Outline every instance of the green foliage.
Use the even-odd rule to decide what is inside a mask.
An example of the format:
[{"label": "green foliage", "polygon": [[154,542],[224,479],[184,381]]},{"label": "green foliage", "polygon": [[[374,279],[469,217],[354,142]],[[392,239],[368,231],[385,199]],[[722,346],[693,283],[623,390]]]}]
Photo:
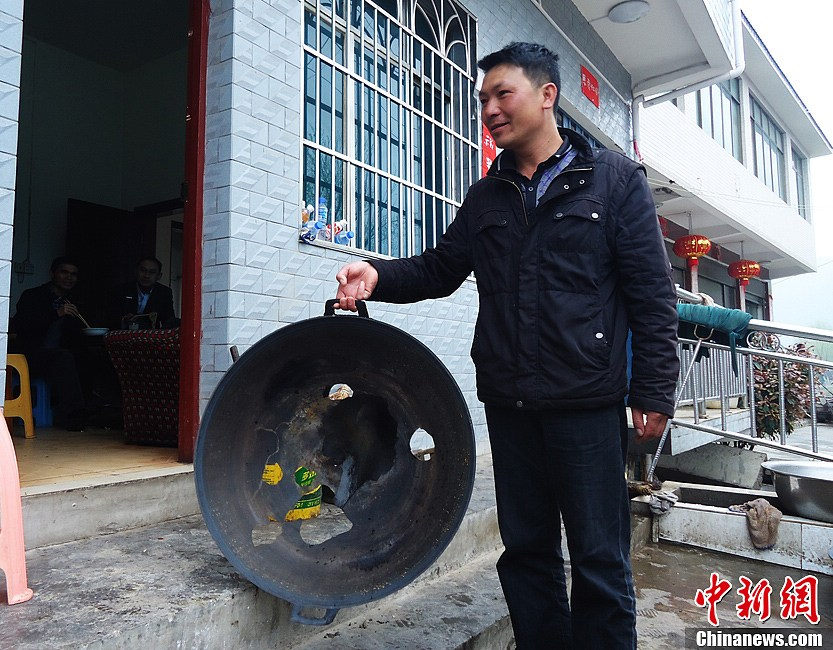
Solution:
[{"label": "green foliage", "polygon": [[[760,357],[755,357],[753,363],[755,386],[756,428],[758,437],[774,439],[780,436],[780,413],[778,360]],[[808,366],[797,363],[784,362],[784,398],[786,418],[786,433],[791,434],[797,424],[807,417],[810,407],[810,375]],[[808,358],[819,358],[803,342],[787,347],[780,351],[790,355]],[[818,370],[813,374],[817,385],[820,378]]]}]

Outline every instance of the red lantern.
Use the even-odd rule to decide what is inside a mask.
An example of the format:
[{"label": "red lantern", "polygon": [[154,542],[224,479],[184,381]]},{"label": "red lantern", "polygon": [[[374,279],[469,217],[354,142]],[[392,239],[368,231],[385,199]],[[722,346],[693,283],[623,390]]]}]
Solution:
[{"label": "red lantern", "polygon": [[687,260],[689,269],[692,269],[698,266],[699,258],[707,254],[711,248],[711,242],[707,237],[700,235],[686,235],[676,240],[674,244],[673,250],[676,255]]},{"label": "red lantern", "polygon": [[740,285],[744,287],[748,286],[750,278],[759,276],[761,272],[761,268],[759,263],[751,260],[742,259],[730,264],[728,270],[728,274],[733,278],[738,280]]}]

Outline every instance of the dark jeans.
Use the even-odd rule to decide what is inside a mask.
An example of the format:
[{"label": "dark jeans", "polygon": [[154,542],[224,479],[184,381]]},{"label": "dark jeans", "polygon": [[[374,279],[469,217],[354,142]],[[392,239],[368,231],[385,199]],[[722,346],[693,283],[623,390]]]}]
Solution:
[{"label": "dark jeans", "polygon": [[73,351],[60,347],[69,330],[74,323],[71,316],[65,316],[53,322],[48,329],[41,346],[26,351],[31,376],[44,378],[52,391],[52,401],[55,411],[56,424],[65,425],[70,419],[83,417],[84,400],[77,356]]},{"label": "dark jeans", "polygon": [[30,351],[27,355],[31,376],[44,378],[49,386],[52,393],[52,401],[56,423],[61,425],[65,424],[68,418],[80,416],[84,406],[84,399],[75,356],[71,351],[59,348]]},{"label": "dark jeans", "polygon": [[[561,648],[636,649],[635,601],[630,564],[630,514],[624,471],[627,437],[624,405],[588,410],[555,410],[528,412],[486,406],[486,413],[494,467],[499,524],[505,550],[496,565],[510,614],[518,649]],[[568,603],[561,542],[561,518],[567,535],[572,583],[571,599]]]}]

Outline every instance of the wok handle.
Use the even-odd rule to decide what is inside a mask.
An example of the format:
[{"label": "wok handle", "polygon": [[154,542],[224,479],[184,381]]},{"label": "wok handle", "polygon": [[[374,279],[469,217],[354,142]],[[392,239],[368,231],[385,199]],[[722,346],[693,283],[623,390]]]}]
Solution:
[{"label": "wok handle", "polygon": [[[331,316],[335,315],[335,305],[339,304],[339,299],[333,299],[325,302],[324,316]],[[369,316],[365,301],[361,300],[356,300],[355,303],[360,317],[369,318]]]},{"label": "wok handle", "polygon": [[296,604],[292,604],[291,621],[307,625],[322,626],[331,624],[339,610],[338,608],[327,608],[324,616],[320,618],[306,616],[302,614],[303,605]]}]

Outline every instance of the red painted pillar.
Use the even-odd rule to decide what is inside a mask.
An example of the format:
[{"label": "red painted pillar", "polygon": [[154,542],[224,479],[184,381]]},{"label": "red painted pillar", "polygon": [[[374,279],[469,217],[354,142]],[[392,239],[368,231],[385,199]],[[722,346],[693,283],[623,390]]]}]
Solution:
[{"label": "red painted pillar", "polygon": [[192,462],[199,421],[202,266],[203,187],[205,155],[205,115],[206,91],[207,48],[210,7],[209,0],[189,0],[189,23],[186,124],[186,148],[185,157],[187,190],[184,215],[183,242],[182,301],[180,369],[179,427],[178,455],[181,462]]}]

